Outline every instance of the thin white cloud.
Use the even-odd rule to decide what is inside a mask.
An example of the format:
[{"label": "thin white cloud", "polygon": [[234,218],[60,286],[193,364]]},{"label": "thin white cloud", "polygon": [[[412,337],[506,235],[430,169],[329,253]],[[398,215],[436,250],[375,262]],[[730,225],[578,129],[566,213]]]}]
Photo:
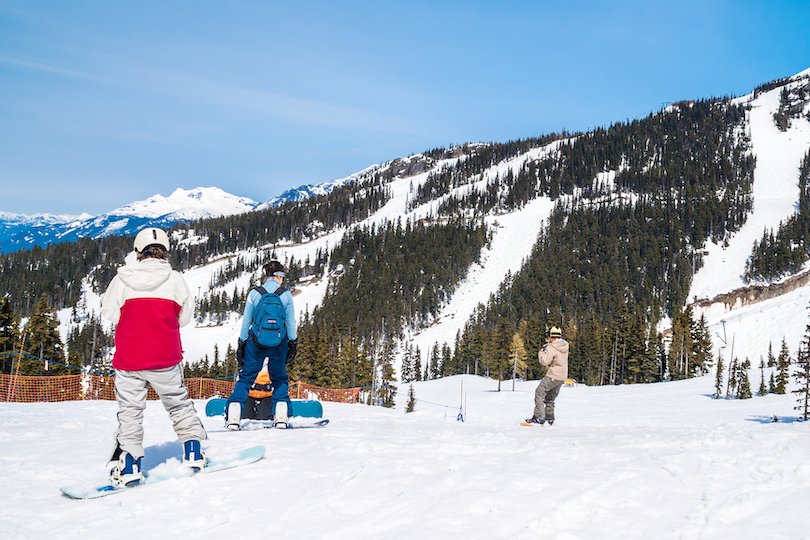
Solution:
[{"label": "thin white cloud", "polygon": [[422,131],[412,120],[355,106],[333,103],[321,100],[291,96],[270,91],[210,80],[198,79],[170,74],[153,74],[154,79],[158,81],[163,93],[172,93],[225,107],[236,108],[310,125],[370,130],[391,133],[418,133]]},{"label": "thin white cloud", "polygon": [[5,65],[32,71],[92,82],[104,84],[114,84],[113,81],[83,72],[22,58],[5,55],[0,54],[0,63]]},{"label": "thin white cloud", "polygon": [[137,74],[130,72],[122,77],[102,76],[19,57],[0,54],[0,64],[32,71],[94,83],[125,88],[137,91],[190,98],[210,105],[245,110],[306,125],[375,131],[384,133],[417,134],[424,130],[412,120],[385,113],[381,113],[365,108],[294,96],[222,82],[156,72]]}]

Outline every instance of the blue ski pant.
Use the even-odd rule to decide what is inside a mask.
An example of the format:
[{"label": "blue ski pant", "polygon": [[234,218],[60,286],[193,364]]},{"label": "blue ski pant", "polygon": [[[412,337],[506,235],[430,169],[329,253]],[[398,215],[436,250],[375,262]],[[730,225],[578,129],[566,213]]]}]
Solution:
[{"label": "blue ski pant", "polygon": [[233,402],[239,402],[243,411],[249,390],[263,366],[265,357],[268,361],[268,369],[272,387],[272,414],[275,414],[276,404],[284,400],[288,405],[288,410],[291,410],[288,392],[288,375],[286,369],[286,361],[288,346],[288,341],[286,337],[279,346],[272,348],[261,348],[254,342],[252,338],[248,337],[245,347],[243,365],[232,393],[228,399],[226,406],[226,415],[228,406]]}]

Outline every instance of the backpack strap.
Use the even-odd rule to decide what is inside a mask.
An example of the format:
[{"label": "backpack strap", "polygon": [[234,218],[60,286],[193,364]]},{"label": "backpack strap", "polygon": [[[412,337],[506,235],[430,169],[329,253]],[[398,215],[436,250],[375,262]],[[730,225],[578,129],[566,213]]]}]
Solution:
[{"label": "backpack strap", "polygon": [[[253,288],[253,290],[255,290],[262,296],[266,295],[267,294],[271,294],[262,286],[258,286]],[[279,286],[277,290],[272,293],[278,296],[280,296],[286,292],[288,290],[281,286]]]}]

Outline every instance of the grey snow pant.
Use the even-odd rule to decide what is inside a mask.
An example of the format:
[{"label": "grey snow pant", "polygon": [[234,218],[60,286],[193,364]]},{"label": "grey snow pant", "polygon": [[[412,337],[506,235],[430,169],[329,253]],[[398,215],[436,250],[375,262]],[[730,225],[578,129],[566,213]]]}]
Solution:
[{"label": "grey snow pant", "polygon": [[535,392],[535,406],[533,416],[537,418],[544,418],[547,420],[553,421],[555,418],[554,414],[555,400],[563,384],[563,381],[557,381],[547,376],[542,379]]},{"label": "grey snow pant", "polygon": [[146,406],[147,384],[151,385],[160,398],[171,419],[175,431],[181,442],[194,439],[204,440],[208,437],[184,386],[182,364],[179,363],[169,368],[136,371],[116,370],[115,375],[116,395],[119,407],[118,418],[118,429],[115,436],[119,448],[137,458],[144,456],[143,441],[143,414]]}]

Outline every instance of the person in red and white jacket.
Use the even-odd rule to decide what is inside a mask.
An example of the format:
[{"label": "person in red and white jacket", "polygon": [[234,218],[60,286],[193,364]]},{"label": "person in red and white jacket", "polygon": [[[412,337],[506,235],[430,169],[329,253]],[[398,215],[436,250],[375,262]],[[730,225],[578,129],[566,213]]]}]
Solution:
[{"label": "person in red and white jacket", "polygon": [[207,435],[184,386],[182,365],[183,355],[179,328],[189,323],[192,317],[194,300],[182,275],[172,269],[167,259],[170,246],[168,235],[159,228],[146,228],[137,234],[134,244],[136,260],[119,267],[102,300],[101,316],[116,324],[114,358],[116,397],[119,404],[117,442],[112,458],[111,480],[119,487],[138,484],[142,479],[141,462],[143,455],[143,412],[146,406],[147,384],[155,390],[169,414],[177,434],[184,446],[184,464],[197,471],[206,464],[201,442]]}]

